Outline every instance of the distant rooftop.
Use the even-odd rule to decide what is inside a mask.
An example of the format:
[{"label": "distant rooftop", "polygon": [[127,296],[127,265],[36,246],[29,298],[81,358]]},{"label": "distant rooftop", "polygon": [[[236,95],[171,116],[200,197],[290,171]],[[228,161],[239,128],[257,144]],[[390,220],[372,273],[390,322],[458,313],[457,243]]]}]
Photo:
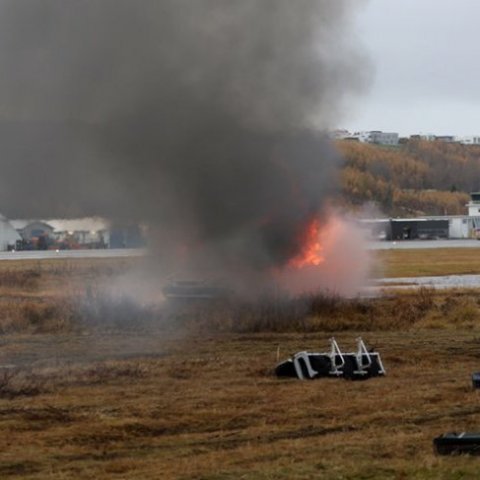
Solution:
[{"label": "distant rooftop", "polygon": [[108,229],[108,222],[104,219],[97,217],[86,217],[88,218],[72,219],[16,219],[10,220],[10,224],[17,230],[21,230],[31,223],[36,222],[44,223],[52,227],[55,232],[94,231],[100,231]]}]

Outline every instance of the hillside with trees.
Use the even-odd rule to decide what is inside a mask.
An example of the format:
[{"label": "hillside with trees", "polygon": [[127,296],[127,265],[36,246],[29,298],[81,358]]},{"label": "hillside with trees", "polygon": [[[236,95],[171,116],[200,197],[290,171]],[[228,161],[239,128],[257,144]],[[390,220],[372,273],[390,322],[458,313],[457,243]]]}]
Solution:
[{"label": "hillside with trees", "polygon": [[386,147],[351,141],[338,141],[337,145],[345,160],[341,175],[342,192],[341,201],[342,206],[355,210],[367,204],[375,204],[383,214],[391,216],[442,215],[466,214],[465,204],[469,201],[469,192],[480,190],[480,146],[432,141],[413,140],[396,147]]}]

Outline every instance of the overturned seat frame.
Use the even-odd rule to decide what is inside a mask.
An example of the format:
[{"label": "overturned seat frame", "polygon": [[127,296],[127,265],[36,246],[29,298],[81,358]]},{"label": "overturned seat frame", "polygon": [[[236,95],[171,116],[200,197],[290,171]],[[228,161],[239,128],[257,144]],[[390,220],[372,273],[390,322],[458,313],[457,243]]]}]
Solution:
[{"label": "overturned seat frame", "polygon": [[369,351],[360,337],[356,339],[357,345],[357,351],[343,354],[333,336],[330,340],[330,352],[316,353],[304,351],[299,352],[295,354],[289,359],[277,365],[275,371],[278,376],[285,377],[296,377],[300,379],[311,379],[325,377],[342,377],[350,379],[364,379],[372,377],[385,375],[385,370],[382,362],[379,353],[374,351]]}]

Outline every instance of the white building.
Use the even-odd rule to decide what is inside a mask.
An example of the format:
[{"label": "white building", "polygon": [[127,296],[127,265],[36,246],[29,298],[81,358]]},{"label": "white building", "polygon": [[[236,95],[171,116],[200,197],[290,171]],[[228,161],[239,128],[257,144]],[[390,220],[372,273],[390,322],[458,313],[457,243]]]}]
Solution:
[{"label": "white building", "polygon": [[40,220],[35,220],[15,219],[10,221],[10,223],[15,229],[23,240],[30,241],[34,238],[45,237],[50,237],[54,230],[52,226],[45,222]]},{"label": "white building", "polygon": [[449,217],[449,233],[448,237],[452,239],[462,239],[471,238],[476,227],[475,217],[455,216]]},{"label": "white building", "polygon": [[457,137],[457,141],[462,144],[467,145],[480,145],[480,136],[465,136],[463,137]]},{"label": "white building", "polygon": [[433,141],[437,138],[436,137],[435,135],[430,133],[431,134],[420,134],[419,136],[421,140],[432,141]]},{"label": "white building", "polygon": [[398,145],[399,137],[398,133],[392,132],[371,131],[371,143],[385,145]]},{"label": "white building", "polygon": [[469,195],[471,196],[471,200],[470,201],[466,206],[468,210],[468,215],[469,217],[480,216],[480,192],[473,192]]},{"label": "white building", "polygon": [[355,132],[352,138],[357,138],[360,142],[367,143],[377,144],[382,145],[397,145],[399,141],[399,134],[394,132],[371,131]]},{"label": "white building", "polygon": [[66,239],[70,239],[81,245],[98,244],[109,245],[109,225],[107,221],[98,217],[90,217],[92,218],[69,219],[51,219],[46,222],[53,227],[54,231],[53,235],[57,241],[65,241]]},{"label": "white building", "polygon": [[0,215],[0,250],[4,251],[8,250],[9,246],[15,247],[16,242],[21,240],[21,236],[19,234],[6,218],[2,215]]}]

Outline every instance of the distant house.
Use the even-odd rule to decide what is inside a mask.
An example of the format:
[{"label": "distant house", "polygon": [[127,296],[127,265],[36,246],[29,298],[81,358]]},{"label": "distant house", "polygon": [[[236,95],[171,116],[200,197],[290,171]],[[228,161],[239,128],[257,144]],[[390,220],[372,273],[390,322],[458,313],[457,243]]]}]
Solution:
[{"label": "distant house", "polygon": [[10,222],[16,230],[21,238],[16,241],[14,247],[16,249],[27,250],[34,249],[47,250],[53,241],[53,227],[45,222],[38,220],[11,220]]},{"label": "distant house", "polygon": [[463,136],[445,135],[423,134],[417,134],[409,136],[410,140],[414,140],[437,141],[447,143],[458,143],[466,145],[480,145],[480,136],[470,135],[472,136]]},{"label": "distant house", "polygon": [[420,140],[429,141],[434,141],[436,138],[437,137],[433,134],[412,134],[414,135],[410,135],[409,139],[412,140],[416,141]]},{"label": "distant house", "polygon": [[460,137],[456,140],[460,143],[466,145],[480,145],[480,136],[466,136],[464,137]]},{"label": "distant house", "polygon": [[361,132],[357,132],[353,134],[353,137],[358,139],[361,142],[382,145],[398,145],[399,141],[399,134],[395,132],[371,131],[365,131]]},{"label": "distant house", "polygon": [[453,143],[457,141],[455,136],[453,135],[442,135],[440,136],[435,136],[435,141],[438,141],[446,143]]},{"label": "distant house", "polygon": [[370,134],[370,143],[378,144],[383,145],[398,145],[399,137],[398,133],[393,132],[371,131]]},{"label": "distant house", "polygon": [[38,220],[11,220],[11,223],[16,230],[24,241],[29,242],[40,237],[51,238],[53,237],[54,228],[46,222]]}]

